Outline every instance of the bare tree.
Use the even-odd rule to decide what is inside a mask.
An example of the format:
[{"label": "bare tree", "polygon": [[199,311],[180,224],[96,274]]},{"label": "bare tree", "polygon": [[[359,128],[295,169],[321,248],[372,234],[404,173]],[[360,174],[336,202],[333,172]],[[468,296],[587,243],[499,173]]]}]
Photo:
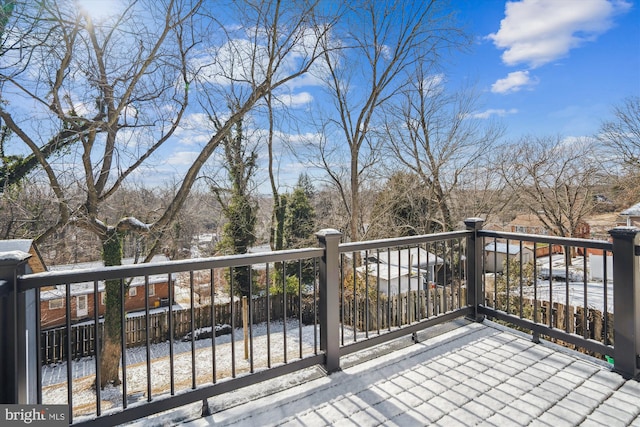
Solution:
[{"label": "bare tree", "polygon": [[431,206],[433,202],[429,196],[429,192],[422,184],[416,174],[404,172],[396,172],[387,180],[379,191],[373,203],[371,223],[367,231],[367,237],[375,239],[426,234],[440,229],[439,224],[434,224],[427,212],[433,211]]},{"label": "bare tree", "polygon": [[500,124],[472,117],[476,107],[478,98],[472,91],[464,90],[454,93],[447,93],[441,74],[429,75],[429,64],[421,64],[403,91],[403,104],[398,108],[388,109],[385,127],[385,135],[389,138],[392,157],[403,167],[407,168],[416,174],[433,203],[434,209],[425,213],[445,231],[453,229],[458,219],[453,212],[460,212],[459,202],[466,203],[455,196],[457,192],[462,193],[469,190],[478,184],[472,180],[482,171],[488,171],[486,157],[503,134],[504,129]]},{"label": "bare tree", "polygon": [[579,225],[595,206],[593,189],[599,184],[602,173],[599,164],[595,158],[593,148],[587,139],[563,140],[558,137],[550,137],[542,138],[526,137],[514,144],[504,147],[500,161],[496,165],[500,170],[504,180],[516,199],[541,221],[543,225],[555,235],[567,237],[574,237]]},{"label": "bare tree", "polygon": [[615,107],[613,112],[615,117],[614,120],[603,122],[597,138],[602,142],[616,154],[621,157],[625,165],[636,171],[640,170],[640,96],[632,96],[625,99],[621,105]]},{"label": "bare tree", "polygon": [[601,158],[605,166],[603,169],[609,171],[613,180],[617,182],[615,186],[615,197],[621,206],[638,203],[638,192],[640,188],[640,96],[632,96],[627,98],[619,105],[615,106],[613,111],[614,119],[603,122],[596,137],[608,151],[604,152]]},{"label": "bare tree", "polygon": [[357,240],[364,234],[364,221],[361,205],[361,184],[369,168],[380,161],[380,150],[382,142],[372,131],[380,126],[380,110],[386,105],[392,103],[408,82],[407,76],[413,75],[415,64],[437,62],[442,49],[460,45],[462,41],[461,32],[452,25],[451,15],[435,1],[420,1],[400,2],[364,0],[347,4],[338,30],[327,42],[341,50],[325,49],[326,85],[335,113],[324,120],[322,129],[325,137],[320,147],[322,164],[339,193],[350,219],[348,237],[352,240]]},{"label": "bare tree", "polygon": [[[242,120],[237,122],[231,132],[227,134],[223,140],[224,155],[225,161],[224,167],[229,184],[224,186],[211,186],[211,190],[217,198],[227,221],[224,226],[219,246],[221,250],[236,254],[245,254],[256,241],[257,204],[252,198],[252,180],[256,171],[257,155],[255,147],[250,145],[244,132]],[[249,296],[251,287],[250,266],[244,266],[233,269],[232,274],[234,282],[238,284],[237,291],[242,296]],[[216,121],[215,126],[220,126],[220,122]]]},{"label": "bare tree", "polygon": [[[173,221],[184,204],[205,163],[230,131],[267,93],[306,72],[321,52],[319,41],[330,28],[314,18],[315,3],[299,2],[282,9],[280,1],[255,3],[230,2],[224,9],[230,13],[226,22],[203,8],[200,0],[167,0],[161,3],[140,1],[127,4],[104,21],[96,22],[73,2],[42,2],[49,27],[35,45],[26,43],[33,39],[20,35],[25,44],[21,51],[17,46],[13,55],[25,55],[1,71],[2,84],[12,87],[12,99],[0,108],[0,116],[11,130],[14,139],[21,141],[38,160],[58,203],[58,214],[55,224],[37,238],[42,241],[69,224],[79,225],[101,238],[104,265],[119,265],[122,257],[122,235],[131,232],[160,236]],[[129,214],[109,224],[104,222],[101,208],[143,164],[148,164],[158,149],[166,143],[178,127],[189,105],[190,93],[194,91],[209,101],[209,117],[222,117],[219,128],[210,128],[208,137],[168,203],[147,223]],[[118,381],[121,291],[119,284],[106,282],[105,337],[101,361],[101,386]],[[65,128],[74,130],[79,148],[50,159],[41,149]],[[37,117],[24,114],[19,105],[21,100],[38,106]],[[79,200],[68,198],[71,187],[79,187],[86,196]],[[208,41],[206,48],[198,48],[198,42],[206,36],[218,37]],[[158,248],[160,238],[150,245],[147,260]],[[231,112],[226,109],[230,104],[237,107]]]},{"label": "bare tree", "polygon": [[[111,16],[94,20],[90,12],[71,2],[44,2],[40,4],[42,31],[47,37],[40,40],[17,36],[26,43],[13,49],[17,59],[2,71],[1,81],[14,92],[8,103],[0,108],[0,115],[14,136],[27,147],[47,177],[58,206],[58,221],[37,237],[36,242],[44,241],[69,224],[84,228],[100,238],[104,265],[121,265],[123,234],[129,231],[148,233],[152,228],[133,217],[125,216],[110,225],[102,221],[101,205],[116,193],[126,179],[165,142],[173,135],[188,104],[187,77],[188,54],[196,42],[185,28],[200,6],[200,2],[170,0],[160,5],[135,2],[124,5]],[[119,382],[120,341],[121,327],[119,319],[123,297],[119,281],[106,281],[105,335],[102,348],[100,386]],[[47,149],[67,131],[70,139],[79,149],[66,156],[51,158]],[[38,106],[35,122],[18,107],[21,100]],[[82,188],[83,198],[72,198],[70,188]],[[170,221],[166,220],[160,226],[165,227]]]}]

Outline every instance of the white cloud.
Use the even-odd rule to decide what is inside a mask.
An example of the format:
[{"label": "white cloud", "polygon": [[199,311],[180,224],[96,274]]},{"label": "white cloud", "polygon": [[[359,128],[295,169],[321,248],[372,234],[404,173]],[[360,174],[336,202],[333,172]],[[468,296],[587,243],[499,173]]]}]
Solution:
[{"label": "white cloud", "polygon": [[487,119],[493,116],[503,117],[507,115],[515,114],[519,111],[514,108],[508,110],[504,109],[488,109],[484,111],[471,114],[470,117],[480,119]]},{"label": "white cloud", "polygon": [[289,93],[289,94],[278,95],[277,97],[279,101],[283,106],[290,107],[299,107],[308,104],[313,101],[313,96],[308,92],[302,92],[294,94]]},{"label": "white cloud", "polygon": [[[282,79],[299,72],[306,67],[317,50],[318,36],[313,27],[300,27],[290,39],[296,42],[283,47],[284,56],[275,58],[275,64],[271,63],[269,56],[269,35],[262,31],[258,31],[259,37],[254,39],[253,28],[247,29],[247,38],[232,38],[219,45],[213,45],[199,52],[197,58],[193,59],[191,64],[193,69],[198,70],[198,79],[200,83],[218,85],[224,87],[232,84],[247,83],[259,83],[266,79],[266,74],[270,67],[275,68],[275,73],[272,77],[273,82],[277,82]],[[294,88],[303,85],[318,85],[323,82],[315,78],[301,76],[286,83],[289,87]],[[320,64],[320,60],[314,62],[304,76],[310,73],[314,73],[321,76],[327,73]],[[283,35],[287,30],[283,28]]]},{"label": "white cloud", "polygon": [[497,80],[491,87],[491,92],[496,93],[500,93],[502,94],[516,92],[520,90],[524,87],[529,87],[538,83],[537,79],[532,79],[529,74],[529,71],[516,71],[508,74],[505,78]]},{"label": "white cloud", "polygon": [[423,96],[427,96],[431,95],[435,96],[441,93],[445,88],[446,79],[444,74],[440,73],[438,74],[430,75],[423,79],[422,88]]},{"label": "white cloud", "polygon": [[567,55],[570,50],[595,39],[613,26],[613,17],[630,9],[632,4],[624,0],[524,0],[517,2],[506,2],[505,15],[498,31],[487,36],[499,48],[505,50],[501,58],[506,65],[525,63],[532,67],[540,66]]},{"label": "white cloud", "polygon": [[[177,138],[179,143],[188,146],[202,144],[206,143],[215,131],[215,128],[205,113],[194,113],[184,117],[180,125],[176,130],[173,136]],[[221,120],[225,120],[226,116],[221,118]]]},{"label": "white cloud", "polygon": [[170,165],[179,166],[191,166],[196,158],[200,153],[197,151],[178,151],[171,154],[166,160],[166,164]]}]

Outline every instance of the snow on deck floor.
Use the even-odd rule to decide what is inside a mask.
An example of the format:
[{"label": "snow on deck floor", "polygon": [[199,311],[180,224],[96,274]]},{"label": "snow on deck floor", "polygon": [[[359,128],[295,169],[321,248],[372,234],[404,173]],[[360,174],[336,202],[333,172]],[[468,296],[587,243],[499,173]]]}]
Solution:
[{"label": "snow on deck floor", "polygon": [[[258,385],[236,392],[242,404],[220,411],[211,416],[187,422],[190,427],[211,426],[347,426],[481,425],[494,426],[517,425],[551,425],[555,427],[574,425],[640,426],[640,383],[633,380],[626,381],[600,361],[549,343],[535,344],[526,336],[487,321],[482,324],[467,324],[438,336],[345,368],[341,371],[314,379],[302,384],[266,394],[260,390],[266,385]],[[140,421],[138,425],[169,425],[168,418],[159,417]],[[210,406],[219,398],[211,398]]]}]

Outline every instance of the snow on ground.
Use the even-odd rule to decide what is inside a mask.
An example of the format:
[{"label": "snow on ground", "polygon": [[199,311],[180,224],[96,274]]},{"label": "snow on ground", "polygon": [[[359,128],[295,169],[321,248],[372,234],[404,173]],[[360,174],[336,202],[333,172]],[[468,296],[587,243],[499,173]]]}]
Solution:
[{"label": "snow on ground", "polygon": [[[604,308],[605,304],[604,298],[605,294],[603,283],[593,282],[588,282],[586,286],[586,306],[585,303],[585,284],[582,282],[552,282],[550,289],[549,281],[537,281],[537,299],[540,301],[549,301],[551,296],[554,303],[567,304],[567,291],[568,293],[568,304],[575,307],[581,307],[585,306],[602,312]],[[607,291],[607,311],[613,314],[613,283],[608,283],[606,287]],[[523,288],[523,295],[528,298],[534,299],[534,290],[533,286],[528,286]],[[517,288],[513,292],[520,292]]]},{"label": "snow on ground", "polygon": [[[230,334],[217,337],[213,347],[211,339],[199,340],[195,342],[195,358],[192,358],[191,342],[183,342],[177,341],[173,343],[175,393],[192,388],[192,361],[195,361],[196,377],[196,385],[211,384],[215,367],[216,381],[231,378],[234,369],[236,375],[248,374],[251,368],[250,359],[244,359],[243,333],[241,328],[236,328],[233,342]],[[252,330],[253,359],[254,371],[268,368],[268,357],[272,366],[283,363],[285,355],[284,351],[286,338],[286,353],[287,361],[293,361],[301,357],[307,357],[315,354],[315,345],[319,346],[319,329],[311,325],[300,328],[297,320],[288,320],[285,325],[281,321],[269,323],[270,331],[267,335],[267,323],[255,325]],[[73,382],[73,398],[74,416],[95,413],[96,395],[93,385],[95,378],[95,357],[88,357],[72,362]],[[147,399],[147,377],[146,346],[128,349],[126,353],[127,367],[127,404]],[[169,341],[150,346],[151,358],[151,374],[152,394],[154,398],[169,392],[171,379],[169,345]],[[43,404],[67,404],[66,362],[54,365],[44,366],[42,370],[43,393]],[[101,391],[101,405],[103,410],[122,407],[122,386],[107,388]]]},{"label": "snow on ground", "polygon": [[[606,284],[601,281],[588,280],[585,286],[584,277],[584,263],[581,257],[573,259],[569,269],[568,282],[565,278],[567,274],[564,255],[554,255],[551,262],[552,280],[549,280],[549,266],[548,257],[540,258],[537,267],[537,277],[535,287],[531,285],[524,285],[522,291],[524,297],[533,300],[535,295],[538,301],[548,301],[552,299],[554,303],[566,304],[576,307],[585,307],[603,312],[605,307],[605,294],[606,296],[606,308],[609,313],[613,313],[613,283],[609,279]],[[516,283],[511,283],[510,290],[511,295],[519,295],[520,288],[516,279]],[[589,272],[589,263],[587,262],[587,272]],[[539,262],[543,259],[547,262]],[[488,275],[491,281],[492,275]]]},{"label": "snow on ground", "polygon": [[[566,273],[564,254],[552,256],[551,265],[553,276],[561,280],[552,280],[550,288],[550,280],[537,280],[537,298],[541,301],[549,301],[551,296],[554,303],[568,304],[574,306],[592,308],[604,312],[605,304],[605,284],[601,282],[587,281],[585,290],[584,276],[584,265],[582,257],[574,258],[569,267],[569,283],[562,279]],[[606,285],[607,311],[613,314],[613,283],[609,280]],[[548,279],[549,271],[549,265],[548,258],[540,258],[546,261],[538,264],[538,271],[545,273]],[[525,296],[533,299],[535,289],[531,286],[523,289]],[[586,267],[588,272],[590,267],[588,261]],[[585,292],[586,290],[586,306],[585,303]]]}]

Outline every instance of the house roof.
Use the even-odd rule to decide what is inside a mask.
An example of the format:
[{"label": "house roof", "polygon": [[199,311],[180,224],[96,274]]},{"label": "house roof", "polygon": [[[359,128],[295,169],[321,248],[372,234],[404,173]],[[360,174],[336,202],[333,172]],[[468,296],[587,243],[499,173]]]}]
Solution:
[{"label": "house roof", "polygon": [[532,214],[521,214],[516,216],[509,224],[514,226],[543,227],[544,229],[544,225],[536,215]]},{"label": "house roof", "polygon": [[[50,266],[49,271],[62,271],[84,269],[89,269],[100,268],[104,266],[104,263],[101,261],[91,261],[87,262],[68,264],[62,264],[54,265]],[[166,256],[162,255],[155,255],[152,259],[150,263],[166,262],[168,260]],[[122,265],[134,265],[137,261],[133,258],[123,258],[122,261]]]},{"label": "house roof", "polygon": [[[104,265],[101,261],[51,266],[50,271],[63,271],[99,268]],[[51,289],[41,291],[41,300],[51,300],[65,297],[66,293],[66,284],[60,284]],[[88,294],[93,293],[95,289],[93,282],[72,283],[70,292],[72,296]],[[148,284],[154,284],[167,283],[168,279],[168,274],[160,274],[156,275],[152,275],[148,277]],[[146,280],[142,277],[135,277],[129,284],[129,286],[143,286]],[[166,257],[159,255],[152,259],[152,262],[166,262]],[[130,265],[134,264],[134,259],[128,258],[122,260],[122,265]],[[98,292],[104,291],[104,281],[98,282]]]},{"label": "house roof", "polygon": [[[366,358],[355,353],[341,362],[342,369],[327,376],[318,373],[309,380],[310,375],[293,374],[277,378],[260,387],[250,387],[225,399],[224,394],[208,401],[213,415],[200,418],[200,406],[169,413],[165,417],[198,418],[184,424],[189,427],[246,425],[477,425],[640,425],[640,382],[626,379],[611,371],[610,365],[585,355],[544,341],[536,345],[529,336],[486,320],[482,323],[459,323],[440,330],[440,334],[414,344],[408,337],[368,351]],[[302,378],[296,386],[291,384],[295,377]],[[147,419],[134,424],[143,426]]]},{"label": "house roof", "polygon": [[[397,279],[399,277],[404,277],[409,275],[410,273],[409,269],[405,267],[401,267],[394,265],[380,264],[370,263],[366,266],[361,266],[356,268],[356,271],[363,274],[368,270],[368,275],[376,277],[380,276],[380,279],[389,280]],[[417,278],[417,272],[415,269],[411,275]]]},{"label": "house roof", "polygon": [[369,253],[370,258],[377,258],[379,262],[392,265],[408,266],[411,259],[412,267],[417,268],[418,266],[423,267],[430,265],[440,265],[444,263],[443,259],[428,251],[422,248],[412,247],[414,248],[406,249],[385,251]]},{"label": "house roof", "polygon": [[[494,252],[506,254],[507,252],[507,244],[499,242],[491,242],[484,247],[484,250],[490,252]],[[519,244],[512,244],[508,246],[508,251],[510,255],[514,255],[520,253],[520,249]],[[531,251],[531,249],[523,246],[524,251]]]},{"label": "house roof", "polygon": [[0,252],[6,252],[18,250],[23,252],[28,253],[33,243],[33,239],[13,239],[11,240],[0,240]]},{"label": "house roof", "polygon": [[625,216],[640,216],[640,203],[638,203],[620,212],[620,215]]},{"label": "house roof", "polygon": [[32,239],[12,239],[10,240],[0,240],[0,253],[18,251],[32,255],[28,262],[29,266],[34,274],[46,271],[47,268],[37,247]]}]

